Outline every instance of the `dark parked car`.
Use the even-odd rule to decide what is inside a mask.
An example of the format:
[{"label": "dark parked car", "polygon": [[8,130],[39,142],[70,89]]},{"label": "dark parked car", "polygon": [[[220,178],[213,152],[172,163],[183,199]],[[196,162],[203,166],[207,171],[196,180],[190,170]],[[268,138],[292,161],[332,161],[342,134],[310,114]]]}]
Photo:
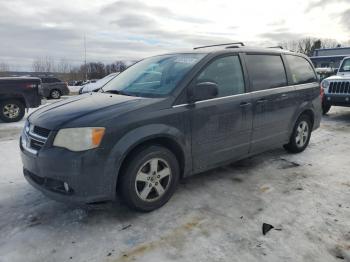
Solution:
[{"label": "dark parked car", "polygon": [[22,119],[25,113],[25,109],[28,108],[38,107],[41,103],[41,98],[39,92],[41,82],[39,78],[17,77],[0,77],[0,119],[5,122],[14,122],[18,121]]},{"label": "dark parked car", "polygon": [[300,54],[282,50],[243,47],[237,44],[219,50],[201,49],[187,53],[166,54],[145,59],[132,66],[105,85],[100,92],[82,95],[44,107],[30,115],[21,137],[21,146],[24,174],[29,183],[50,197],[58,200],[82,203],[92,203],[115,199],[118,194],[129,207],[143,211],[150,211],[160,207],[168,201],[174,192],[179,179],[284,145],[289,152],[296,153],[302,152],[308,145],[312,131],[319,127],[321,116],[321,90],[313,65],[307,57]]},{"label": "dark parked car", "polygon": [[43,97],[47,98],[58,99],[63,95],[69,95],[69,93],[68,84],[56,78],[52,77],[43,77],[41,78],[42,82],[42,93]]}]

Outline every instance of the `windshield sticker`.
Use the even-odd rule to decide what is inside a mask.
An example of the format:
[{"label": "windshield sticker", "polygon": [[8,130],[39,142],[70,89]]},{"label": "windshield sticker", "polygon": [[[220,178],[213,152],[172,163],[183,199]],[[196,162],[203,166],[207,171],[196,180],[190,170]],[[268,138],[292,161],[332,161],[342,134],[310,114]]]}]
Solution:
[{"label": "windshield sticker", "polygon": [[184,56],[180,56],[176,57],[175,61],[174,62],[178,63],[193,64],[197,62],[199,60],[198,57],[185,55]]}]

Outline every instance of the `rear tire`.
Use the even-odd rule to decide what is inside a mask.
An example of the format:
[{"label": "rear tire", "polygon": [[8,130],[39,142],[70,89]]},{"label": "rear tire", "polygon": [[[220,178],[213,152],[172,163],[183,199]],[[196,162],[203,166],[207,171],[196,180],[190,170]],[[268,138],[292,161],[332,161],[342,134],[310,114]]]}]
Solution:
[{"label": "rear tire", "polygon": [[175,191],[179,178],[179,165],[176,156],[166,148],[157,145],[153,145],[138,150],[128,161],[127,165],[122,172],[118,184],[118,192],[127,206],[133,209],[144,212],[152,211],[161,207],[169,200]]},{"label": "rear tire", "polygon": [[322,111],[323,115],[326,115],[329,111],[331,109],[331,105],[328,105],[322,104]]},{"label": "rear tire", "polygon": [[61,92],[59,90],[55,89],[51,90],[50,94],[50,98],[55,99],[60,99],[61,95]]},{"label": "rear tire", "polygon": [[0,104],[0,119],[5,122],[15,122],[19,121],[24,117],[25,113],[25,106],[21,101],[17,100],[13,99],[15,100],[9,100],[1,101]]},{"label": "rear tire", "polygon": [[290,140],[288,144],[284,145],[284,147],[288,152],[295,153],[299,153],[305,150],[305,149],[308,145],[311,137],[312,128],[312,124],[309,116],[304,114],[299,117],[295,124]]}]

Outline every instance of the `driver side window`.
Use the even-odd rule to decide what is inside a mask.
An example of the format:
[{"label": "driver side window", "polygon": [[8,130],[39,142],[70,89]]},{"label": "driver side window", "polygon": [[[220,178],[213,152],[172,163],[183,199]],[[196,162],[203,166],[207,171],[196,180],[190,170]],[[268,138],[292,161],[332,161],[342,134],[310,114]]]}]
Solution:
[{"label": "driver side window", "polygon": [[217,97],[221,97],[245,93],[244,79],[241,65],[239,57],[237,55],[233,55],[216,59],[207,66],[200,74],[197,78],[196,83],[207,82],[215,82],[218,86],[218,93]]}]

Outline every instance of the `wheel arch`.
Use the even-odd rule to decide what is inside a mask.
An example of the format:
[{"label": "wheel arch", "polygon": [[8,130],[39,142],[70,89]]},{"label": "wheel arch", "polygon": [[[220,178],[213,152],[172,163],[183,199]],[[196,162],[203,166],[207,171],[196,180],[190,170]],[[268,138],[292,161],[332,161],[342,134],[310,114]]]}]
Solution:
[{"label": "wheel arch", "polygon": [[302,115],[306,115],[310,118],[311,122],[311,129],[313,128],[315,119],[315,115],[314,112],[310,109],[306,109],[300,113],[299,118]]},{"label": "wheel arch", "polygon": [[300,116],[304,114],[310,117],[311,123],[313,128],[315,121],[315,113],[313,108],[309,103],[305,103],[300,106],[300,107],[295,113],[290,123],[289,130],[289,136],[292,134],[295,124]]},{"label": "wheel arch", "polygon": [[62,96],[62,91],[58,88],[54,87],[49,91],[49,95],[51,96],[53,91],[55,91],[59,92],[60,96]]},{"label": "wheel arch", "polygon": [[[133,147],[128,150],[125,155],[121,162],[120,168],[119,169],[119,173],[122,173],[125,169],[129,161],[135,153],[136,153],[144,148],[148,146],[154,145],[158,145],[164,147],[170,151],[174,154],[179,164],[180,171],[180,175],[182,178],[183,174],[185,161],[185,156],[183,150],[179,144],[172,138],[168,136],[160,135],[159,136],[151,137],[134,145],[133,146]],[[121,176],[118,173],[117,184]]]},{"label": "wheel arch", "polygon": [[114,146],[111,152],[107,166],[110,167],[104,172],[111,172],[113,181],[111,190],[114,190],[114,194],[116,193],[117,185],[121,174],[131,156],[143,147],[154,144],[162,146],[168,149],[173,153],[174,153],[179,163],[181,178],[191,170],[191,161],[189,147],[186,142],[185,136],[181,131],[176,128],[161,124],[154,124],[140,127],[129,132],[122,137]]},{"label": "wheel arch", "polygon": [[17,94],[15,95],[1,95],[0,98],[0,102],[1,102],[9,100],[16,100],[22,103],[26,108],[28,107],[27,102],[24,96],[19,94],[17,96]]}]

